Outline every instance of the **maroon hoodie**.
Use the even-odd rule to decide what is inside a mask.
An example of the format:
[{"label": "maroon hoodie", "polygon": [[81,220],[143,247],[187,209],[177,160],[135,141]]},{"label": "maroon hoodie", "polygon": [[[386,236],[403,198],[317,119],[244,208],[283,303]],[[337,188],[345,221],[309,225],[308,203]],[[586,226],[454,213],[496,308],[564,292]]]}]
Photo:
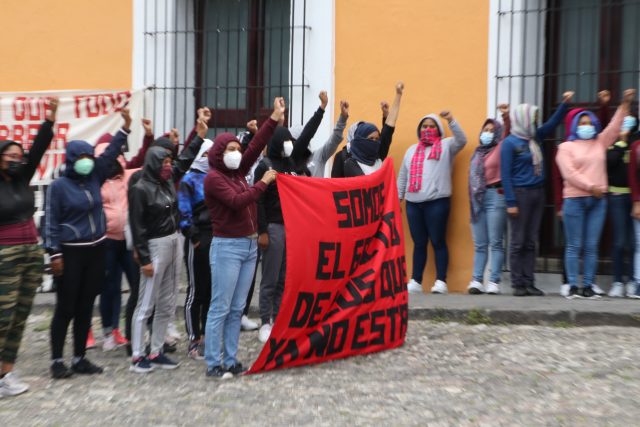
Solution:
[{"label": "maroon hoodie", "polygon": [[230,142],[239,142],[236,136],[230,133],[222,133],[215,138],[213,147],[209,151],[208,157],[210,166],[210,170],[204,181],[205,199],[206,204],[209,208],[213,231],[213,236],[229,238],[247,237],[257,233],[257,200],[267,187],[261,180],[253,186],[248,186],[245,177],[270,139],[278,123],[270,118],[260,127],[243,154],[240,166],[237,170],[231,170],[226,167],[223,161],[223,154]]}]

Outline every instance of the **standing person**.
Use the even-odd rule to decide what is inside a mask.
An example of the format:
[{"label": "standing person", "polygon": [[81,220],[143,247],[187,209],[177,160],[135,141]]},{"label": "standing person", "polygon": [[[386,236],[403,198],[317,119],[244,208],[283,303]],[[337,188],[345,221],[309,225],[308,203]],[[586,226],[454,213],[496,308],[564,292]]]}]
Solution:
[{"label": "standing person", "polygon": [[340,101],[340,115],[334,129],[332,134],[323,146],[314,151],[307,166],[311,172],[311,176],[318,177],[325,177],[325,168],[327,163],[335,153],[339,145],[343,139],[343,135],[349,115],[349,105],[347,101]]},{"label": "standing person", "polygon": [[33,217],[35,210],[35,198],[30,182],[41,160],[53,139],[53,130],[58,104],[58,98],[51,98],[48,102],[46,119],[41,125],[30,149],[26,156],[20,143],[9,140],[0,141],[0,197],[3,201],[0,206],[0,397],[17,395],[28,391],[29,385],[21,381],[13,371],[20,346],[27,318],[30,312],[36,291],[42,280],[43,266],[43,252],[38,242],[38,236]]},{"label": "standing person", "polygon": [[452,192],[452,173],[454,156],[463,149],[467,142],[465,133],[449,111],[442,111],[439,116],[446,120],[454,136],[445,138],[444,128],[437,114],[429,114],[421,119],[417,127],[417,137],[419,142],[409,147],[404,156],[397,181],[400,201],[406,199],[407,219],[414,244],[412,277],[407,286],[410,293],[422,293],[422,280],[427,259],[427,247],[429,240],[434,248],[436,269],[436,280],[430,291],[435,294],[446,294],[448,290],[446,280],[448,265],[448,250],[446,242],[446,232],[450,209],[450,199]]},{"label": "standing person", "polygon": [[627,297],[632,298],[640,298],[640,138],[632,144],[630,151],[629,171],[629,184],[631,189],[632,205],[632,214],[634,230],[634,278],[635,292],[629,292],[633,289],[627,289]]},{"label": "standing person", "polygon": [[[503,127],[497,120],[489,118],[485,120],[479,136],[479,144],[471,159],[469,174],[469,193],[471,212],[471,222],[474,245],[474,259],[473,276],[468,288],[469,294],[499,294],[504,257],[504,248],[503,244],[506,221],[506,208],[500,175],[500,144],[503,138]],[[489,249],[491,253],[490,278],[485,289],[483,282],[485,269],[488,259]],[[504,117],[509,115],[509,106],[506,104],[498,106]]]},{"label": "standing person", "polygon": [[204,199],[204,180],[209,170],[208,153],[213,145],[213,141],[205,139],[189,171],[183,178],[180,183],[178,195],[178,204],[180,212],[180,228],[185,238],[185,261],[188,285],[184,308],[185,324],[189,340],[188,356],[201,361],[204,357],[204,342],[203,337],[211,294],[211,274],[208,255],[212,237],[211,222],[208,209]]},{"label": "standing person", "polygon": [[[592,287],[595,282],[599,242],[606,215],[607,200],[605,196],[608,190],[606,167],[606,153],[610,145],[614,144],[619,134],[624,117],[629,113],[630,105],[635,94],[635,90],[626,90],[621,104],[608,126],[602,132],[599,120],[593,113],[586,111],[577,114],[573,120],[569,140],[559,146],[556,160],[564,181],[563,204],[564,227],[566,239],[565,262],[570,289],[568,298],[580,296],[587,298],[596,297]],[[580,292],[577,284],[579,271],[580,255],[584,250],[583,269],[583,287]]]},{"label": "standing person", "polygon": [[500,150],[500,170],[510,224],[510,263],[513,292],[514,296],[543,296],[544,292],[535,287],[534,270],[537,244],[544,205],[544,162],[541,144],[544,138],[550,135],[565,116],[571,99],[574,93],[568,91],[563,94],[563,100],[558,109],[545,124],[538,128],[539,110],[537,106],[526,104],[519,104],[511,114],[511,134],[502,142]]},{"label": "standing person", "polygon": [[[85,357],[87,335],[90,327],[94,301],[104,282],[105,270],[105,250],[106,228],[100,188],[109,177],[112,165],[119,155],[130,131],[131,119],[128,109],[122,109],[124,126],[114,137],[102,155],[94,157],[94,147],[84,141],[70,141],[66,149],[66,166],[65,175],[55,180],[48,188],[45,207],[46,223],[44,239],[46,248],[51,256],[51,264],[54,275],[62,276],[62,282],[57,290],[56,306],[51,324],[51,343],[52,357],[51,374],[54,379],[66,378],[74,374],[98,374],[104,371]],[[74,355],[70,370],[64,363],[63,352],[68,326],[73,319]]]},{"label": "standing person", "polygon": [[[176,305],[176,292],[179,275],[178,263],[182,257],[182,243],[178,236],[179,215],[177,198],[173,178],[174,168],[172,156],[163,147],[151,147],[146,156],[142,174],[138,181],[128,189],[130,223],[134,246],[141,268],[141,276],[138,300],[132,319],[132,362],[129,371],[137,373],[148,373],[155,368],[166,369],[176,369],[178,364],[165,355],[163,350],[166,331]],[[189,148],[197,146],[199,150],[208,129],[206,119],[200,118],[197,124],[197,136]],[[146,354],[144,334],[148,319],[153,315],[149,355]]]},{"label": "standing person", "polygon": [[269,170],[250,188],[245,177],[267,143],[271,138],[278,122],[285,113],[284,98],[275,98],[273,114],[261,127],[242,154],[239,140],[228,132],[217,136],[209,153],[210,170],[205,180],[205,197],[212,221],[213,236],[210,252],[210,262],[212,278],[212,297],[206,324],[205,343],[205,357],[207,365],[207,376],[214,377],[232,376],[244,371],[242,364],[236,359],[241,319],[257,258],[257,199],[276,178],[275,170]]}]

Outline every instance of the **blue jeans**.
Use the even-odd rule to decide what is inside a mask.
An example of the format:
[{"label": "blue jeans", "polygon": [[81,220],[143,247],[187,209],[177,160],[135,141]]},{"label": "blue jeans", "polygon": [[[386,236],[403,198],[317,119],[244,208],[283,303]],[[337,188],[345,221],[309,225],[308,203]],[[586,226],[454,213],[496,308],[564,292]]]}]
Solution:
[{"label": "blue jeans", "polygon": [[479,213],[476,222],[471,224],[475,250],[474,255],[473,276],[473,280],[477,281],[482,283],[490,249],[491,256],[490,273],[490,281],[496,283],[500,283],[504,259],[504,244],[503,244],[506,219],[506,207],[504,195],[500,193],[498,189],[490,188],[486,191],[483,208]]},{"label": "blue jeans", "polygon": [[565,263],[568,279],[568,284],[573,287],[577,286],[577,280],[579,271],[580,256],[583,252],[583,286],[588,287],[594,285],[598,259],[598,246],[606,215],[607,198],[598,199],[591,196],[585,197],[565,198],[563,205],[563,221],[566,241],[565,256]]},{"label": "blue jeans", "polygon": [[100,297],[100,310],[103,329],[105,334],[109,334],[114,329],[119,328],[119,321],[121,309],[121,294],[122,276],[124,271],[131,289],[133,281],[137,285],[140,273],[139,266],[134,262],[132,251],[127,250],[125,240],[121,240],[105,239],[106,259],[106,274],[103,288]]},{"label": "blue jeans", "polygon": [[446,278],[448,266],[448,251],[446,243],[446,233],[450,207],[450,198],[447,197],[425,202],[415,203],[407,201],[406,205],[407,215],[411,236],[414,242],[413,263],[413,268],[412,279],[421,284],[427,258],[427,245],[430,240],[434,250],[436,269],[436,279],[441,280],[446,282]]},{"label": "blue jeans", "polygon": [[633,272],[632,271],[631,255],[634,244],[633,227],[633,220],[631,216],[632,202],[630,194],[619,194],[617,195],[609,195],[608,202],[608,214],[612,232],[612,256],[614,281],[624,283],[625,277],[631,280]]},{"label": "blue jeans", "polygon": [[210,262],[212,282],[212,295],[206,323],[205,336],[205,359],[209,368],[220,366],[230,367],[237,363],[236,357],[240,332],[240,324],[248,293],[253,276],[257,257],[257,240],[248,238],[223,238],[214,236],[210,248]]}]

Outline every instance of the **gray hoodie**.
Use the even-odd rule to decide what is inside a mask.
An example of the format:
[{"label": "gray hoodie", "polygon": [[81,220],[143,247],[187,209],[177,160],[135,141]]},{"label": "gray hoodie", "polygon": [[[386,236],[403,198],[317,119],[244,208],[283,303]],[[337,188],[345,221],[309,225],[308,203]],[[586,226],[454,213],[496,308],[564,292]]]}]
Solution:
[{"label": "gray hoodie", "polygon": [[346,124],[346,120],[340,115],[330,138],[325,142],[323,146],[314,151],[312,157],[307,165],[312,177],[325,177],[325,167],[328,160],[333,156],[343,139],[343,134]]}]

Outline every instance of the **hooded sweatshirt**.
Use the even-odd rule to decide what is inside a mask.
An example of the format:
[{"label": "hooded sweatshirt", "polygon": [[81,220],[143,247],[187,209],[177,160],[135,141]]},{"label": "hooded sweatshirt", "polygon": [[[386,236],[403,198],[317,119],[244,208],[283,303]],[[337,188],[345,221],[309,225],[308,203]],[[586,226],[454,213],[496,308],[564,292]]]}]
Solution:
[{"label": "hooded sweatshirt", "polygon": [[267,186],[259,180],[252,186],[248,185],[245,177],[272,136],[278,122],[269,118],[260,128],[243,153],[239,168],[235,170],[228,169],[224,163],[223,156],[228,144],[234,141],[239,142],[235,135],[228,133],[222,133],[215,138],[214,143],[208,154],[210,169],[204,182],[205,198],[212,222],[213,236],[227,238],[256,237],[257,229],[257,210],[256,203],[260,195],[265,191]]},{"label": "hooded sweatshirt", "polygon": [[[553,156],[554,160],[552,163],[552,169],[551,174],[553,190],[554,204],[557,212],[562,211],[563,201],[563,182],[561,173],[555,160],[557,156],[558,146],[554,147]],[[582,108],[574,108],[569,111],[564,119],[565,123],[565,132],[564,141],[568,140],[571,133],[571,128],[572,122],[576,115],[586,110]]]},{"label": "hooded sweatshirt", "polygon": [[571,131],[568,141],[559,145],[556,160],[564,181],[563,198],[586,197],[591,196],[591,189],[595,186],[603,192],[608,192],[608,182],[606,168],[606,151],[616,140],[619,134],[624,115],[622,108],[618,108],[609,125],[592,140],[579,140],[576,132],[580,118],[584,115],[590,115],[592,123],[599,131],[600,122],[593,113],[586,111],[576,114],[572,122]]},{"label": "hooded sweatshirt", "polygon": [[402,201],[405,197],[408,202],[418,203],[452,196],[452,184],[451,179],[454,156],[463,149],[468,141],[464,132],[455,120],[448,124],[454,136],[444,138],[444,127],[438,116],[433,113],[422,118],[418,123],[417,134],[419,138],[421,124],[428,118],[434,119],[441,137],[442,152],[439,160],[428,159],[432,146],[426,146],[423,166],[421,186],[419,192],[408,192],[410,167],[418,144],[414,144],[408,148],[403,159],[397,181],[399,197]]},{"label": "hooded sweatshirt", "polygon": [[178,204],[180,212],[180,228],[184,235],[193,242],[197,242],[203,233],[211,234],[211,220],[209,216],[209,211],[205,203],[204,188],[204,180],[209,170],[208,152],[213,145],[213,141],[205,139],[193,163],[189,172],[184,176],[179,185],[178,198]]}]

